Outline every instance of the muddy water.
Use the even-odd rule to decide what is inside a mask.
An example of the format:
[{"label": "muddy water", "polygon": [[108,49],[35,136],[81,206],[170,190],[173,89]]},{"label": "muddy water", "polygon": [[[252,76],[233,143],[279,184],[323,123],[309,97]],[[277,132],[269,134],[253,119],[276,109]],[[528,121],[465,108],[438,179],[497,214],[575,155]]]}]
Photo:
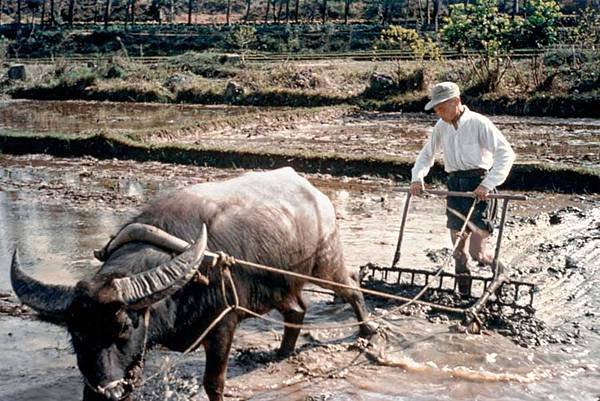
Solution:
[{"label": "muddy water", "polygon": [[[195,106],[97,102],[10,101],[0,103],[0,132],[7,130],[72,133],[101,130],[117,132],[142,132],[145,141],[196,144],[208,147],[239,149],[254,149],[262,152],[275,151],[333,152],[339,155],[359,155],[399,156],[413,158],[428,136],[435,121],[434,115],[422,113],[373,113],[361,112],[353,114],[332,112],[330,117],[323,116],[315,119],[282,122],[270,117],[265,122],[259,108],[247,107]],[[518,163],[558,163],[600,169],[600,119],[574,119],[535,117],[490,116],[492,120],[508,138],[518,155]],[[245,122],[234,128],[221,130],[217,135],[211,130],[193,128],[199,123],[219,117],[246,115]],[[193,127],[178,131],[182,127]],[[307,117],[313,113],[307,110]],[[165,131],[173,132],[166,136]]]},{"label": "muddy water", "polygon": [[[356,340],[354,328],[303,331],[298,354],[282,362],[273,362],[273,350],[277,347],[281,328],[259,320],[246,321],[238,331],[231,358],[226,393],[228,399],[269,400],[289,399],[296,400],[598,400],[600,384],[599,277],[600,213],[598,198],[549,194],[530,194],[533,199],[527,206],[515,205],[510,212],[523,218],[572,205],[584,210],[560,215],[560,224],[541,218],[530,224],[512,218],[503,250],[504,259],[527,271],[528,278],[541,284],[538,296],[539,313],[556,335],[556,342],[525,349],[492,330],[478,337],[449,332],[449,322],[391,312],[393,305],[380,302],[369,304],[376,316],[386,313],[387,341],[380,341],[375,355],[369,357],[352,347]],[[176,187],[240,174],[239,170],[224,170],[122,161],[100,161],[92,159],[58,159],[42,156],[20,157],[0,156],[0,293],[10,292],[8,269],[12,248],[19,246],[23,267],[38,278],[55,283],[70,283],[95,271],[100,265],[90,256],[139,205],[156,194]],[[27,314],[20,317],[0,316],[0,400],[78,400],[82,386],[66,333],[60,327],[37,321]],[[307,176],[336,204],[348,265],[352,270],[369,261],[389,265],[393,254],[404,197],[391,181],[370,179],[341,179],[324,176]],[[408,266],[433,266],[425,252],[450,246],[443,224],[443,201],[436,199],[413,201],[400,264]],[[199,386],[204,361],[202,351],[185,358],[172,373],[161,375],[138,392],[135,400],[189,400],[206,399]],[[330,296],[307,291],[310,306],[306,322],[312,324],[342,324],[354,321],[347,305],[332,303]],[[157,350],[149,355],[148,372],[156,371],[166,357],[177,358],[177,354]],[[573,256],[576,267],[565,268],[567,256]]]},{"label": "muddy water", "polygon": [[191,124],[195,122],[226,114],[232,116],[255,112],[256,108],[251,107],[211,106],[196,107],[183,105],[171,106],[158,104],[98,102],[62,101],[12,101],[8,102],[0,102],[0,130],[13,130],[39,132],[81,133],[100,129],[111,130],[138,130],[170,127]]}]

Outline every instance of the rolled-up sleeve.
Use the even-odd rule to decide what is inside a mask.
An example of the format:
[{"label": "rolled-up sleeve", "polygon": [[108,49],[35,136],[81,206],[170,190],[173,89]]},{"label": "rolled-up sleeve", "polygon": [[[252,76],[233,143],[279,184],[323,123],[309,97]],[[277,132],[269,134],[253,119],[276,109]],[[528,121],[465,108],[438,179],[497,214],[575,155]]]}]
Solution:
[{"label": "rolled-up sleeve", "polygon": [[493,165],[486,177],[482,182],[481,185],[491,190],[505,182],[509,174],[516,157],[516,156],[511,146],[505,137],[492,122],[488,120],[484,126],[480,138],[482,146],[493,154]]},{"label": "rolled-up sleeve", "polygon": [[411,182],[422,182],[429,172],[431,167],[434,163],[435,159],[435,154],[439,151],[440,145],[440,133],[436,126],[435,126],[428,140],[419,153],[411,172]]}]

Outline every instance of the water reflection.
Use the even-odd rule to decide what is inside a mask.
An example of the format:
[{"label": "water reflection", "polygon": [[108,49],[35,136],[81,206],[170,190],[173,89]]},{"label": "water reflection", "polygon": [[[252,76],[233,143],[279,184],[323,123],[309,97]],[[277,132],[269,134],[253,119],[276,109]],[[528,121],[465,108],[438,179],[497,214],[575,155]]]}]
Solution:
[{"label": "water reflection", "polygon": [[[480,336],[468,336],[449,332],[447,324],[433,324],[422,318],[393,315],[387,319],[389,337],[383,364],[362,361],[340,378],[328,377],[284,385],[280,382],[285,373],[272,374],[260,368],[247,372],[233,360],[227,387],[241,391],[247,400],[312,399],[348,400],[488,400],[595,399],[599,382],[597,337],[590,337],[589,350],[583,345],[570,345],[568,355],[560,346],[530,350],[519,347],[496,333]],[[24,269],[42,280],[55,283],[72,283],[94,272],[100,264],[93,259],[91,251],[102,246],[108,237],[137,209],[130,204],[77,203],[75,197],[65,204],[61,198],[48,197],[42,184],[68,187],[66,193],[96,193],[114,202],[122,195],[143,201],[175,186],[238,175],[240,171],[217,171],[188,167],[178,172],[165,165],[124,162],[96,162],[97,174],[77,173],[86,162],[80,160],[46,159],[43,163],[18,159],[7,162],[0,176],[0,291],[10,291],[8,271],[13,246],[19,246]],[[66,401],[80,399],[81,384],[74,358],[69,351],[68,338],[62,328],[35,321],[2,317],[0,321],[0,354],[4,355],[0,369],[0,398],[15,401],[45,400]],[[347,264],[352,270],[369,261],[389,265],[395,247],[405,196],[387,181],[335,179],[328,177],[308,177],[331,198],[337,209]],[[424,251],[450,246],[444,222],[444,202],[440,199],[414,199],[407,224],[400,265],[432,266]],[[330,304],[330,298],[322,295],[306,295],[310,302],[307,323],[350,323],[354,319],[348,305]],[[272,350],[279,341],[272,333],[281,329],[258,319],[244,322],[236,337],[235,347],[246,349],[252,345]],[[354,328],[344,328],[326,333],[311,331],[299,341],[306,343],[312,338],[327,344],[353,340]],[[154,351],[149,358],[148,369],[156,368],[161,362]],[[333,352],[327,358],[343,358],[348,354]],[[179,181],[163,180],[167,176],[176,176],[181,172]],[[352,362],[339,359],[339,367]]]},{"label": "water reflection", "polygon": [[130,103],[63,101],[25,101],[0,102],[0,130],[11,130],[41,132],[79,133],[104,129],[119,130],[136,130],[185,125],[211,118],[227,115],[237,115],[255,112],[256,108],[248,107],[214,106],[175,105]]}]

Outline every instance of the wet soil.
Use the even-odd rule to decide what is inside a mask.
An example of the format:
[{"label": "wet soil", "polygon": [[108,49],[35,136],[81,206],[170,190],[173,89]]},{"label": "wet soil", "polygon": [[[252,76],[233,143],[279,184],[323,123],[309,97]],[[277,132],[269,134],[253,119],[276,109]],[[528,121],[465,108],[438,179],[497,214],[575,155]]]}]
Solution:
[{"label": "wet soil", "polygon": [[[85,102],[24,102],[5,102],[0,107],[4,123],[0,130],[0,150],[14,154],[42,152],[60,156],[76,156],[89,155],[100,158],[125,158],[223,167],[268,168],[289,165],[307,173],[326,172],[337,175],[358,176],[366,174],[407,179],[415,156],[428,136],[435,119],[433,115],[421,113],[381,113],[359,112],[349,106],[316,110],[262,109],[239,107],[208,107],[165,105],[137,105]],[[600,121],[596,119],[566,119],[543,117],[491,116],[492,120],[508,138],[519,156],[512,172],[504,188],[592,192],[600,192]],[[23,130],[40,134],[60,132],[63,138],[18,137]],[[437,164],[429,175],[434,178],[443,178],[442,169]],[[82,133],[97,136],[81,138]]]},{"label": "wet soil", "polygon": [[[449,328],[460,320],[455,316],[441,314],[419,307],[397,311],[397,303],[369,298],[368,306],[381,323],[381,334],[367,342],[357,339],[355,328],[340,326],[355,321],[350,310],[327,294],[306,292],[310,305],[306,323],[320,325],[340,324],[339,329],[304,329],[296,354],[282,362],[274,357],[282,329],[276,325],[256,319],[245,321],[237,332],[230,360],[225,398],[235,400],[345,400],[349,399],[380,400],[460,400],[479,399],[502,400],[573,399],[596,400],[600,383],[600,327],[598,321],[600,234],[600,198],[596,195],[571,195],[529,192],[530,202],[511,204],[501,257],[509,266],[510,277],[536,283],[535,316],[496,316],[487,320],[483,335],[475,336],[452,332]],[[63,328],[38,321],[12,298],[7,273],[11,248],[16,245],[23,249],[22,263],[39,278],[60,283],[71,282],[92,273],[99,265],[91,255],[124,220],[156,193],[204,181],[226,178],[244,172],[238,169],[223,169],[117,160],[65,159],[36,155],[15,157],[0,155],[0,220],[2,229],[0,289],[2,354],[17,371],[0,368],[0,399],[23,400],[78,400],[83,387]],[[394,251],[404,197],[394,180],[370,177],[336,178],[323,174],[306,176],[330,197],[337,208],[348,267],[354,270],[368,262],[389,265]],[[200,381],[205,362],[202,350],[186,356],[159,349],[149,353],[146,374],[157,375],[135,394],[135,400],[206,400]],[[433,269],[449,256],[449,240],[444,226],[443,199],[431,198],[412,202],[400,265]],[[489,275],[488,269],[472,266],[476,274]],[[444,295],[444,301],[455,305],[463,301]],[[173,361],[178,361],[173,369],[161,371]]]}]

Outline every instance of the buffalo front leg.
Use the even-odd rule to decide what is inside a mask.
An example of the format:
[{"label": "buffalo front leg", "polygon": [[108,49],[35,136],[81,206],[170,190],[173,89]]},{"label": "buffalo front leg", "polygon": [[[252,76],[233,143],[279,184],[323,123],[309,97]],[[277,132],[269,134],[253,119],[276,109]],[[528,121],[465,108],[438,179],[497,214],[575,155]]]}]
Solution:
[{"label": "buffalo front leg", "polygon": [[355,287],[355,289],[344,287],[331,286],[330,289],[334,291],[336,295],[343,299],[346,302],[350,304],[355,314],[358,321],[362,323],[359,324],[359,335],[362,337],[369,337],[376,332],[377,326],[373,323],[366,322],[368,315],[363,295],[359,290],[359,283],[347,275],[342,279],[336,279],[335,281],[345,285]]},{"label": "buffalo front leg", "polygon": [[[85,385],[84,384],[83,397],[83,401],[111,401],[112,399],[106,397],[106,396],[99,394],[92,390],[89,386]],[[120,399],[122,400],[119,401],[131,401],[133,398],[131,394],[130,394]]]},{"label": "buffalo front leg", "polygon": [[207,339],[203,343],[206,355],[206,364],[203,382],[204,387],[210,401],[222,401],[226,375],[228,359],[235,329],[235,323],[231,321],[226,321],[215,328]]},{"label": "buffalo front leg", "polygon": [[303,322],[306,310],[306,305],[300,295],[284,304],[284,306],[277,309],[282,315],[286,324],[290,324],[291,326],[286,325],[284,328],[284,333],[280,347],[277,353],[277,356],[283,358],[289,356],[294,350],[301,328],[293,326],[300,326]]}]

